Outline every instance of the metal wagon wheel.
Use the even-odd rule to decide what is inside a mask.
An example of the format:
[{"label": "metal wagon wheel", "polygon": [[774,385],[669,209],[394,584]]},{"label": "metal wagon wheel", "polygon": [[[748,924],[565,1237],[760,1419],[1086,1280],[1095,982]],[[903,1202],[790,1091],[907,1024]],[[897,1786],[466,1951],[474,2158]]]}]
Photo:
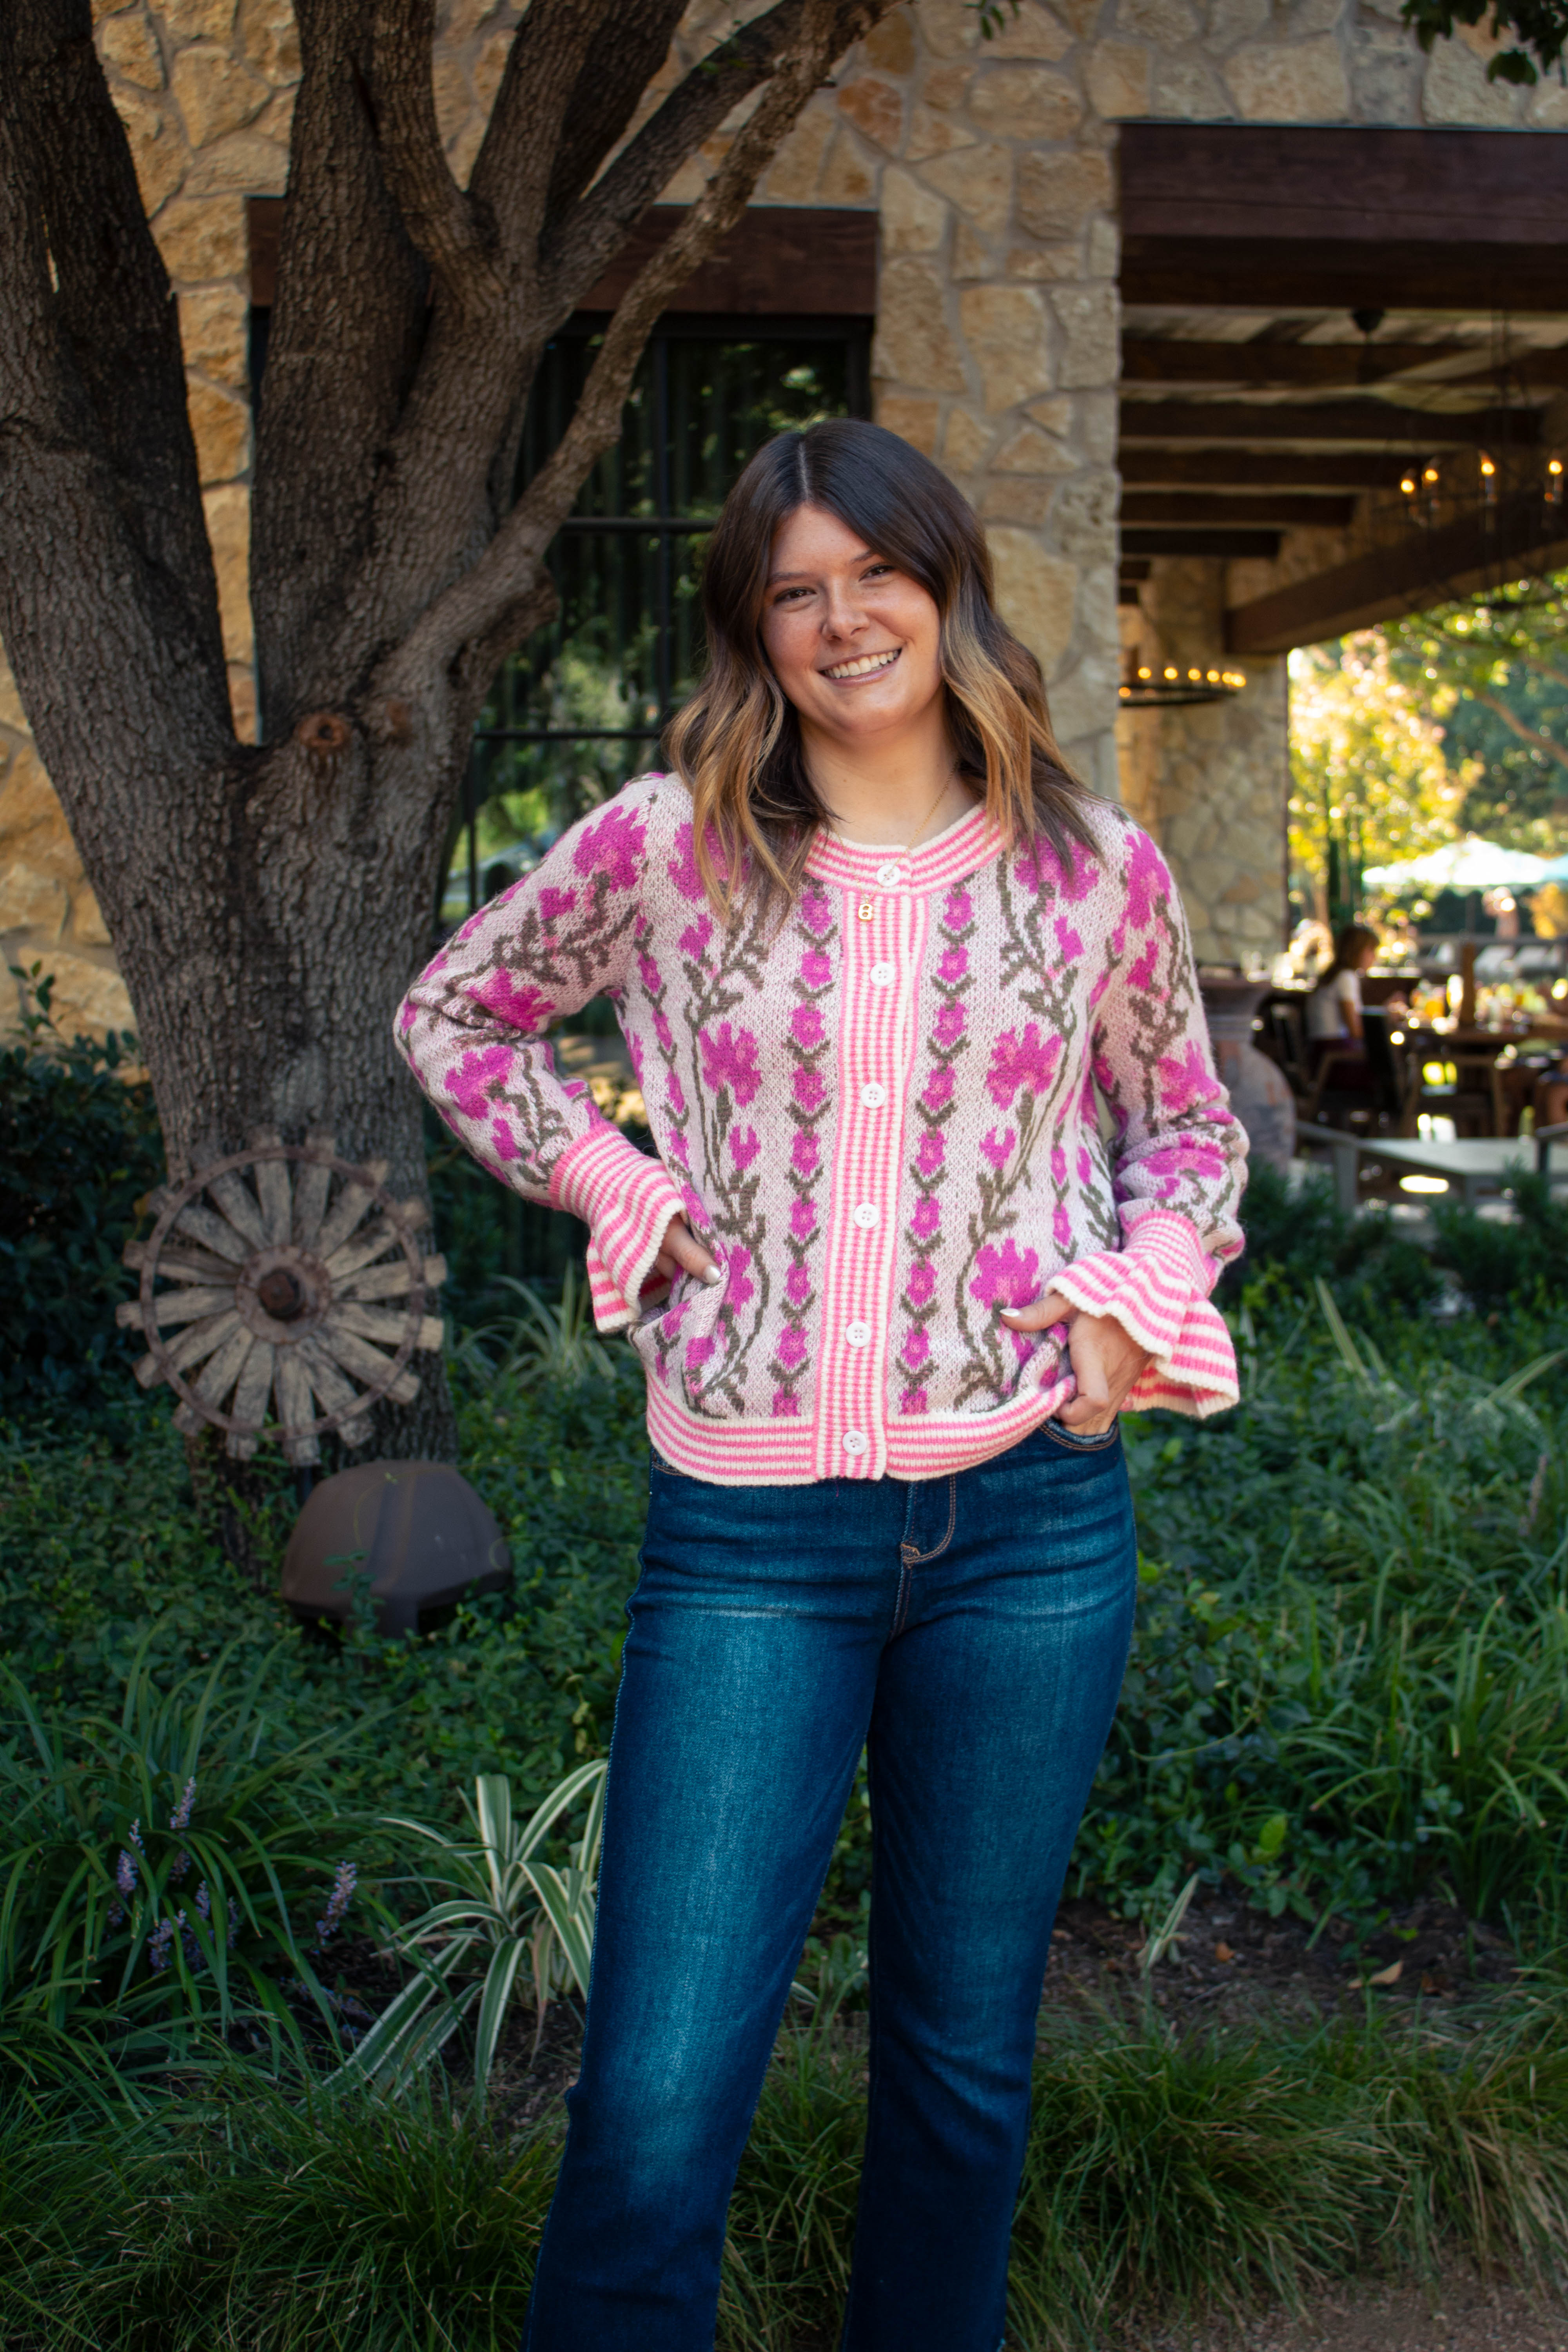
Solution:
[{"label": "metal wagon wheel", "polygon": [[165,1381],[181,1399],[174,1423],[188,1435],[209,1424],[226,1431],[227,1455],[247,1460],[264,1439],[276,1439],[296,1466],[319,1462],[321,1435],[334,1431],[351,1449],[369,1442],[369,1409],[384,1397],[409,1403],[421,1385],[409,1359],[441,1347],[443,1325],[426,1300],[447,1276],[442,1257],[424,1255],[416,1236],[428,1213],[419,1201],[396,1202],[384,1190],[387,1162],[357,1165],[337,1157],[332,1135],[314,1132],[299,1147],[264,1130],[251,1136],[248,1148],[150,1196],[158,1221],[149,1239],[127,1244],[123,1261],[141,1274],[139,1295],[116,1311],[121,1328],[141,1327],[149,1344],[134,1372],[143,1388]]}]

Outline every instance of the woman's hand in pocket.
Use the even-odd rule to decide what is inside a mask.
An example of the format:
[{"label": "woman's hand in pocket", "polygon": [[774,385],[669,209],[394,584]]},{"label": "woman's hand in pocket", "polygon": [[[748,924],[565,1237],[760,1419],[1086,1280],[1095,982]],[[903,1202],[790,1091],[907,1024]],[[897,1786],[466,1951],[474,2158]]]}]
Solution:
[{"label": "woman's hand in pocket", "polygon": [[672,1282],[682,1272],[689,1274],[711,1286],[722,1283],[722,1274],[712,1259],[696,1240],[684,1216],[677,1216],[668,1223],[654,1264],[654,1275]]},{"label": "woman's hand in pocket", "polygon": [[1123,1402],[1152,1358],[1113,1317],[1089,1316],[1053,1291],[1038,1301],[1022,1307],[1001,1309],[1002,1317],[1010,1328],[1031,1333],[1064,1324],[1068,1331],[1067,1355],[1078,1391],[1056,1416],[1066,1428],[1081,1435],[1098,1434],[1110,1428]]}]

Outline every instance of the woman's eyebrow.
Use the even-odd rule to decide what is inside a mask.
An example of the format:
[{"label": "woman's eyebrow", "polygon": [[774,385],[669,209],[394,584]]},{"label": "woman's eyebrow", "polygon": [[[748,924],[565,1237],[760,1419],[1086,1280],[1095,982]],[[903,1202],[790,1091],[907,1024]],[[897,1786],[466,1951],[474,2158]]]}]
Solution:
[{"label": "woman's eyebrow", "polygon": [[[796,580],[816,577],[816,572],[800,571],[792,572],[770,572],[765,584],[770,586],[787,580]],[[863,549],[848,560],[850,565],[857,565],[873,559],[873,550]]]}]

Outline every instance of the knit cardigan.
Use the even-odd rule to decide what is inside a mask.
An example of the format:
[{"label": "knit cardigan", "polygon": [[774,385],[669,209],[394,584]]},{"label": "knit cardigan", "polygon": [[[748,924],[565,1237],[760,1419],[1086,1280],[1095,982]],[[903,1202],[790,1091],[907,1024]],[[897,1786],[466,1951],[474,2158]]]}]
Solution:
[{"label": "knit cardigan", "polygon": [[[1208,1295],[1223,1262],[1237,1254],[1246,1139],[1214,1071],[1184,922],[1168,871],[1149,837],[1108,803],[1090,807],[1094,850],[1060,861],[1045,843],[1009,849],[981,808],[911,854],[817,836],[792,908],[747,903],[727,929],[709,908],[694,859],[690,795],[674,776],[640,777],[560,839],[539,866],[463,925],[412,988],[395,1023],[399,1047],[441,1117],[484,1167],[529,1199],[570,1210],[590,1226],[589,1276],[598,1328],[626,1331],[646,1369],[652,1443],[679,1469],[720,1485],[798,1485],[829,1477],[923,1479],[973,1465],[1015,1444],[1075,1393],[1062,1330],[1016,1333],[996,1311],[1057,1291],[1083,1311],[1115,1317],[1152,1357],[1125,1403],[1206,1414],[1237,1399],[1235,1354]],[[584,1084],[558,1076],[546,1032],[601,992],[613,1001],[633,1060],[658,1157],[647,1157],[598,1112]],[[652,1265],[669,1219],[683,1213],[723,1277],[654,1285]]]}]

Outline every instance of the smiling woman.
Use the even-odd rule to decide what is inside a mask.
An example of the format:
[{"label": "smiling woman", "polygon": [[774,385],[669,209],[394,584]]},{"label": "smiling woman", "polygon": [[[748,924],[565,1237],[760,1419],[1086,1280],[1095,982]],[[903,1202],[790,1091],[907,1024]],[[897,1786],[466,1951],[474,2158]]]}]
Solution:
[{"label": "smiling woman", "polygon": [[981,794],[1011,836],[1042,832],[1058,855],[1089,844],[1084,790],[1067,770],[1052,733],[1038,665],[995,613],[989,550],[973,509],[940,470],[897,436],[853,420],[834,420],[772,441],[742,473],[711,540],[703,585],[710,660],[706,678],[666,735],[670,756],[690,782],[697,815],[698,861],[706,887],[727,905],[730,885],[719,879],[709,829],[723,847],[725,873],[739,874],[745,856],[758,886],[797,889],[815,827],[831,822],[851,838],[894,843],[963,812]]},{"label": "smiling woman", "polygon": [[[1208,1290],[1236,1249],[1244,1139],[1214,1074],[1181,907],[1152,842],[1072,780],[1057,755],[1037,667],[996,615],[980,525],[938,468],[884,430],[846,419],[777,436],[744,469],[714,530],[703,585],[709,676],[666,737],[674,773],[639,777],[460,931],[413,989],[397,1024],[404,1053],[456,1133],[502,1180],[584,1217],[599,1327],[626,1331],[647,1372],[651,1502],[616,1717],[587,2031],[565,2155],[534,2281],[528,2352],[692,2352],[713,2342],[726,2200],[861,1750],[868,1752],[876,1869],[871,1922],[872,2088],[845,2352],[994,2352],[1005,2324],[1008,2228],[1023,2159],[1037,1999],[1062,1874],[1116,1703],[1131,1624],[1137,1556],[1118,1412],[1152,1403],[1204,1415],[1236,1398],[1235,1358]],[[640,1155],[552,1066],[548,1030],[599,990],[611,994],[640,1079],[657,1159]]]}]

